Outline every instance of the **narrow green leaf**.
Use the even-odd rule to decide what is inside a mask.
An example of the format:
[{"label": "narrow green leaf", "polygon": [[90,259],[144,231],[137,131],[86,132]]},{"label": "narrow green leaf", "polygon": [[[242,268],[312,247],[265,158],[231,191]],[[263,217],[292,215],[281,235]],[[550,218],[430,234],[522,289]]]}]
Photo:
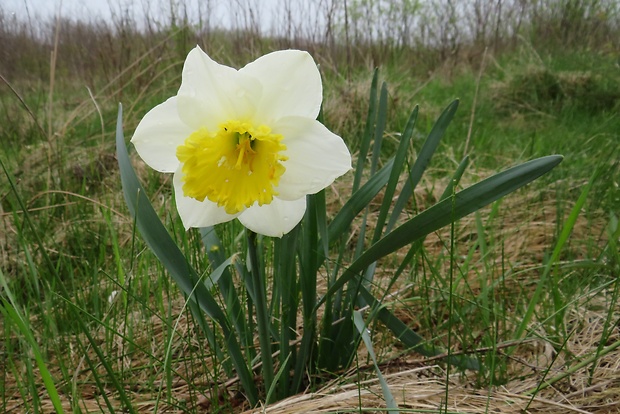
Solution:
[{"label": "narrow green leaf", "polygon": [[321,200],[317,199],[316,195],[308,195],[307,200],[308,204],[303,223],[303,228],[302,239],[300,249],[300,259],[301,263],[300,270],[300,283],[303,305],[303,315],[304,319],[312,317],[312,311],[316,297],[316,272],[320,265],[318,257],[328,254],[326,250],[322,249],[317,252],[315,249],[319,246],[319,222],[321,213],[319,205]]},{"label": "narrow green leaf", "polygon": [[585,355],[575,361],[575,364],[560,371],[560,373],[554,377],[538,384],[537,386],[523,393],[523,395],[532,395],[532,399],[540,391],[552,386],[562,380],[575,374],[575,373],[591,364],[598,365],[604,356],[616,351],[620,346],[620,340],[618,340],[613,343],[605,347],[599,352],[593,353],[589,355]]},{"label": "narrow green leaf", "polygon": [[373,362],[374,368],[381,386],[384,397],[389,414],[396,414],[399,412],[398,407],[386,381],[385,380],[379,368],[370,337],[361,313],[358,311],[354,311],[353,315],[354,323],[363,341]]},{"label": "narrow green leaf", "polygon": [[154,210],[141,185],[130,162],[124,140],[122,128],[122,111],[119,107],[117,130],[117,147],[118,159],[124,196],[129,209],[145,242],[170,273],[183,292],[187,295],[195,291],[196,293],[192,298],[198,302],[203,310],[212,318],[216,320],[224,320],[225,316],[221,309],[208,290],[205,285],[197,286],[199,279],[197,274],[171,237]]},{"label": "narrow green leaf", "polygon": [[[411,244],[407,253],[399,266],[392,276],[385,290],[386,292],[390,290],[393,285],[409,265],[414,255],[419,251],[423,244],[425,237],[423,237]],[[470,158],[466,155],[457,168],[450,181],[439,200],[442,200],[453,194],[453,190],[458,185]]]},{"label": "narrow green leaf", "polygon": [[302,381],[308,373],[309,362],[312,360],[316,342],[317,315],[314,309],[316,303],[317,271],[320,265],[319,257],[325,258],[327,253],[325,248],[321,249],[321,245],[325,246],[325,242],[319,244],[319,225],[324,207],[320,206],[324,199],[324,194],[320,196],[315,195],[307,195],[307,210],[302,222],[299,249],[299,285],[301,290],[303,329],[302,338],[295,365],[291,389],[298,390],[302,387]]},{"label": "narrow green leaf", "polygon": [[0,296],[0,312],[4,317],[13,321],[18,328],[29,347],[35,360],[44,385],[50,400],[54,408],[57,413],[64,413],[61,401],[57,390],[55,386],[53,377],[48,369],[42,354],[36,341],[29,327],[28,323],[16,306],[16,303],[7,283],[0,267],[0,285],[4,294],[10,299],[8,300]]},{"label": "narrow green leaf", "polygon": [[[123,406],[123,411],[131,413],[136,413],[121,384],[111,366],[108,359],[99,348],[94,341],[89,331],[85,329],[84,334],[86,335],[91,346],[90,348],[85,347],[80,340],[77,343],[79,352],[82,353],[87,366],[89,367],[92,373],[92,377],[96,385],[96,389],[100,390],[101,394],[110,413],[114,414],[116,411],[110,399],[105,391],[108,387],[108,383],[111,382],[119,393],[119,396]],[[107,381],[97,372],[99,367],[99,366],[92,361],[89,355],[89,349],[93,349],[97,355],[102,365],[106,370],[111,381]]]},{"label": "narrow green leaf", "polygon": [[[548,288],[547,281],[549,274],[559,258],[561,252],[573,229],[581,210],[586,202],[589,192],[601,171],[597,170],[593,174],[588,183],[582,191],[570,214],[565,223],[554,249],[551,257],[547,263],[541,276],[536,289],[529,303],[528,307],[522,320],[515,332],[514,338],[520,340],[533,315],[535,309],[544,290]],[[555,312],[560,312],[556,308]],[[557,284],[559,282],[553,281]]]},{"label": "narrow green leaf", "polygon": [[272,399],[272,396],[276,388],[276,386],[279,382],[284,372],[288,372],[287,367],[288,367],[288,363],[291,357],[291,355],[289,352],[275,375],[272,385],[268,390],[267,395],[265,399],[265,405],[269,404]]},{"label": "narrow green leaf", "polygon": [[[222,272],[221,276],[217,281],[218,285],[226,306],[226,311],[233,323],[235,329],[240,338],[243,345],[248,349],[253,346],[253,333],[249,328],[244,318],[244,313],[239,296],[234,285],[232,274],[229,267],[225,267]],[[208,258],[212,268],[219,268],[226,260],[225,250],[215,230],[214,226],[200,229],[201,238],[206,250]]]},{"label": "narrow green leaf", "polygon": [[461,179],[463,174],[469,163],[469,157],[470,156],[466,155],[461,162],[457,168],[450,181],[444,190],[439,200],[443,200],[448,197],[454,194],[456,188]]},{"label": "narrow green leaf", "polygon": [[[370,176],[372,177],[375,173],[379,163],[384,132],[387,121],[387,98],[388,96],[387,85],[384,81],[382,84],[379,100],[379,105],[374,133],[373,148],[370,167]],[[361,219],[362,221],[359,227],[359,231],[354,257],[358,257],[364,251],[366,242],[367,217],[370,212],[369,205],[367,204],[364,209]]]},{"label": "narrow green leaf", "polygon": [[[169,339],[166,346],[166,351],[164,355],[164,370],[166,374],[165,378],[166,381],[162,378],[158,392],[158,398],[157,398],[154,412],[158,412],[157,408],[160,400],[160,396],[164,389],[164,383],[169,392],[171,392],[172,377],[173,371],[171,364],[171,358],[173,349],[174,337],[174,333],[178,333],[178,326],[181,321],[182,317],[185,312],[185,307],[190,305],[195,302],[188,298],[185,302],[175,322],[174,326],[169,326]],[[230,266],[235,256],[232,256],[225,261],[210,274],[211,283],[217,283],[217,279],[219,279],[226,268]]]},{"label": "narrow green leaf", "polygon": [[123,191],[126,203],[145,242],[166,268],[181,290],[192,300],[198,303],[203,311],[217,322],[222,328],[231,357],[251,405],[258,403],[258,395],[252,375],[244,359],[238,344],[232,332],[229,320],[209,291],[173,240],[159,219],[144,191],[131,164],[125,144],[122,126],[122,108],[119,104],[116,134],[116,146]]},{"label": "narrow green leaf", "polygon": [[[274,238],[274,264],[272,304],[279,311],[280,329],[273,334],[279,339],[278,347],[280,364],[279,371],[284,369],[290,373],[290,365],[295,362],[296,347],[291,345],[297,337],[297,319],[299,307],[299,298],[300,286],[297,282],[296,257],[297,241],[299,240],[300,226],[296,226],[292,231],[286,234],[281,238]],[[297,391],[290,389],[290,380],[278,381],[278,375],[273,379],[278,385],[276,396],[279,400]],[[274,305],[275,297],[280,299]]]},{"label": "narrow green leaf", "polygon": [[383,196],[383,201],[381,205],[373,238],[373,243],[380,239],[389,210],[398,184],[401,172],[406,164],[410,144],[413,134],[419,111],[419,107],[416,105],[409,118],[400,140],[394,160],[394,164]]},{"label": "narrow green leaf", "polygon": [[[422,237],[410,246],[409,250],[405,256],[397,270],[394,273],[386,289],[387,292],[409,264],[416,252],[422,247],[425,237]],[[467,155],[461,162],[457,168],[450,181],[439,200],[443,200],[453,194],[454,189],[458,185],[470,158]]]},{"label": "narrow green leaf", "polygon": [[[409,146],[413,133],[418,114],[418,106],[416,106],[411,114],[402,136],[394,159],[394,163],[383,196],[382,204],[381,204],[372,240],[372,243],[376,243],[380,238],[383,232],[384,227],[392,202],[393,197],[397,187],[401,172],[403,170],[407,157]],[[365,272],[364,279],[367,284],[373,280],[376,265],[376,261],[368,267]],[[362,227],[365,228],[365,221]]]},{"label": "narrow green leaf", "polygon": [[396,223],[401,213],[412,195],[424,172],[428,166],[433,155],[438,147],[440,142],[458,107],[459,101],[455,100],[446,108],[435,123],[424,144],[410,172],[409,177],[404,186],[396,202],[386,229],[386,233],[389,233]]},{"label": "narrow green leaf", "polygon": [[[434,347],[428,345],[426,340],[411,329],[384,306],[370,293],[366,287],[362,286],[360,290],[360,306],[369,305],[371,308],[376,309],[377,317],[395,336],[399,340],[406,346],[416,352],[424,356],[433,357],[446,353],[443,349]],[[447,357],[447,362],[452,365],[464,369],[480,370],[480,365],[478,360],[464,356],[457,356],[451,355]]]},{"label": "narrow green leaf", "polygon": [[[12,191],[15,195],[21,209],[23,212],[24,222],[31,230],[36,240],[45,263],[49,270],[56,280],[61,293],[60,298],[63,300],[68,301],[69,294],[62,279],[58,273],[56,267],[47,253],[42,240],[28,213],[26,206],[21,198],[13,180],[1,159],[0,164],[7,178]],[[82,315],[74,303],[68,302],[75,318],[82,332],[87,338],[92,348],[96,353],[102,365],[110,376],[110,380],[117,390],[119,398],[130,413],[136,412],[133,409],[125,391],[116,377],[116,374],[99,348],[98,343],[93,338],[89,330],[82,318]],[[104,393],[103,397],[109,409],[113,412],[113,408],[108,398]],[[91,367],[93,366],[88,358],[87,354],[84,355]],[[98,374],[93,375],[99,386]],[[82,346],[81,341],[77,339],[78,344]],[[105,389],[101,385],[99,389]]]},{"label": "narrow green leaf", "polygon": [[325,194],[325,190],[321,190],[321,191],[308,197],[312,199],[312,204],[316,211],[315,213],[317,225],[318,235],[321,241],[320,247],[322,254],[327,258],[329,251],[329,239],[327,219],[327,211]]},{"label": "narrow green leaf", "polygon": [[386,125],[387,123],[387,104],[388,96],[387,83],[383,81],[380,93],[378,110],[375,128],[374,131],[374,139],[372,156],[370,170],[371,177],[376,171],[380,159],[382,143]]},{"label": "narrow green leaf", "polygon": [[354,194],[360,186],[364,170],[364,166],[366,162],[366,159],[372,138],[375,125],[377,106],[377,95],[378,73],[378,69],[375,69],[371,84],[369,100],[369,105],[364,132],[362,135],[357,162],[355,170],[354,181],[352,189]]},{"label": "narrow green leaf", "polygon": [[259,262],[258,249],[257,234],[250,230],[246,229],[247,236],[251,279],[253,280],[254,294],[253,298],[256,312],[256,318],[258,330],[258,337],[260,346],[263,378],[266,388],[269,390],[273,382],[274,368],[271,344],[272,346],[272,340],[270,314],[267,301],[265,276],[263,264]]},{"label": "narrow green leaf", "polygon": [[486,179],[458,193],[443,200],[414,217],[384,237],[365,251],[329,289],[325,296],[318,302],[317,307],[323,303],[326,296],[332,295],[354,277],[375,261],[395,251],[408,244],[417,240],[438,229],[475,211],[534,180],[552,169],[562,161],[562,157],[557,155],[539,158],[511,168]]},{"label": "narrow green leaf", "polygon": [[340,210],[328,226],[329,241],[331,242],[338,239],[350,226],[353,221],[357,216],[383,188],[389,179],[394,162],[394,158],[392,158],[374,175],[358,190],[356,191]]}]

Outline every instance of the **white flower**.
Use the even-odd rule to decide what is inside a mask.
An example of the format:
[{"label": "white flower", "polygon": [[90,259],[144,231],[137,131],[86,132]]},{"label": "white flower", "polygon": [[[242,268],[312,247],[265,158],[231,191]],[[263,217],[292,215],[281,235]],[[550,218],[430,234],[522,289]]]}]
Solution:
[{"label": "white flower", "polygon": [[137,127],[132,142],[142,159],[156,171],[172,173],[178,211],[185,228],[210,226],[237,218],[250,230],[264,235],[280,237],[291,230],[303,217],[306,207],[305,195],[319,192],[351,168],[351,156],[342,139],[328,130],[316,120],[322,100],[322,86],[319,72],[311,56],[303,51],[289,50],[270,53],[238,70],[216,63],[197,46],[189,53],[184,65],[181,86],[177,94],[148,112]]}]

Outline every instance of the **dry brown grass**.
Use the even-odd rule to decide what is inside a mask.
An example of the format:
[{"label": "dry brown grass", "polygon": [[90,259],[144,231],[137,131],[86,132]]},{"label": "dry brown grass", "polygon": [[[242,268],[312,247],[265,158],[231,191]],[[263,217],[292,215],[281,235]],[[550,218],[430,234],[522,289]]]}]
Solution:
[{"label": "dry brown grass", "polygon": [[[558,356],[541,331],[541,339],[521,342],[510,356],[500,348],[499,354],[508,360],[509,383],[488,388],[476,387],[475,373],[449,374],[434,361],[418,359],[401,353],[391,337],[379,331],[376,340],[378,352],[386,362],[381,368],[400,407],[409,411],[479,413],[494,412],[597,413],[620,412],[620,353],[614,351],[581,369],[547,387],[533,397],[530,392],[545,381],[568,372],[575,363],[596,353],[609,312],[607,302],[610,292],[601,290],[582,293],[566,312],[565,323],[572,333],[564,351]],[[304,393],[266,407],[250,409],[245,404],[236,382],[227,378],[196,350],[204,346],[179,297],[173,297],[170,302],[172,320],[179,322],[173,343],[174,357],[171,363],[173,379],[171,389],[166,386],[163,362],[169,330],[160,317],[134,310],[125,321],[119,321],[112,327],[119,333],[131,327],[134,344],[116,337],[107,353],[115,370],[127,373],[126,391],[135,409],[141,413],[159,412],[180,413],[186,408],[213,413],[212,401],[221,391],[225,406],[220,412],[255,413],[332,413],[356,411],[359,406],[385,412],[380,386],[370,366],[347,373],[317,391]],[[493,237],[500,240],[485,259],[494,266],[507,265],[514,277],[503,294],[511,295],[511,289],[525,280],[529,289],[533,288],[543,257],[553,243],[558,226],[565,217],[557,217],[553,191],[547,190],[541,193],[522,192],[507,198],[493,224]],[[110,161],[112,141],[108,126],[104,144],[95,155],[77,147],[64,155],[73,162],[52,174],[75,176],[76,181],[98,181],[114,199],[87,199],[95,207],[94,221],[104,222],[97,206],[105,204],[113,209],[122,205],[117,176]],[[331,89],[325,100],[327,123],[337,131],[359,131],[360,126],[350,124],[364,119],[367,109],[368,79],[350,81],[345,87]],[[65,367],[71,371],[75,382],[58,384],[65,411],[108,412],[104,400],[90,370],[85,368],[83,353],[72,347],[66,351],[75,365]],[[111,80],[95,95],[100,105],[110,107],[122,93],[119,77],[126,75],[125,84],[135,82],[138,98],[144,98],[147,90],[152,93],[151,84],[137,81],[148,77],[150,66],[145,69],[132,65],[122,71],[105,74]],[[66,136],[67,131],[95,113],[95,107],[85,93],[76,109],[61,111],[76,105],[71,102],[56,104],[53,143]],[[29,173],[22,181],[23,187],[38,188],[37,180],[46,180],[49,171],[47,142],[33,147],[21,168]],[[606,220],[596,214],[588,219],[579,218],[569,246],[574,258],[592,239],[602,246],[606,240],[597,238]],[[0,259],[5,263],[24,259],[15,254],[18,234],[10,211],[0,211]],[[15,379],[26,372],[26,363],[14,362],[21,372],[7,373],[3,389],[6,413],[24,412],[24,398]],[[433,178],[423,182],[416,192],[416,204],[421,210],[437,200],[447,182]],[[456,229],[458,257],[465,255],[477,235],[473,216],[458,222]],[[401,305],[408,302],[404,283],[393,286],[395,313],[404,320],[415,324],[418,309]],[[449,228],[428,237],[424,245],[430,256],[445,254],[448,248]],[[122,212],[113,211],[121,247],[129,246],[132,221]],[[329,209],[335,212],[348,197],[351,182],[344,179],[333,188]],[[462,282],[475,291],[484,263],[476,252],[474,264]],[[48,367],[55,378],[64,378],[57,356],[52,355]],[[121,403],[111,384],[103,387],[113,406],[121,410]],[[42,385],[38,384],[39,397],[43,400],[43,412],[54,412]],[[52,244],[62,246],[68,242],[61,225]],[[580,88],[590,82],[586,75],[573,76],[569,80]],[[45,209],[65,208],[75,201],[76,194],[66,194],[66,205],[47,205]],[[379,287],[387,280],[391,269],[388,264],[376,278]],[[465,183],[471,183],[491,173],[480,170],[475,176],[464,177]],[[94,334],[101,344],[107,343],[105,329],[101,326]],[[134,165],[142,178],[148,174],[141,163],[134,159]],[[150,384],[161,385],[163,399],[157,403],[159,397]],[[606,343],[610,344],[620,339],[616,328]],[[620,316],[620,309],[612,309],[611,318],[616,321]],[[43,196],[41,190],[25,201],[31,202]],[[360,230],[354,228],[350,238],[353,242]],[[336,65],[325,61],[324,66],[336,71]],[[367,225],[373,229],[375,216],[371,215]],[[438,115],[441,108],[432,108],[431,117]],[[89,348],[88,356],[96,361],[96,354]],[[365,360],[365,349],[360,349],[360,360]],[[167,67],[177,70],[180,61]],[[487,208],[481,214],[485,222],[488,212]],[[135,59],[136,66],[147,53]],[[135,114],[126,118],[135,124]],[[540,328],[532,323],[531,330],[535,332]],[[172,401],[167,402],[165,397],[169,392]],[[87,140],[103,138],[98,134]],[[102,378],[107,374],[99,367]],[[213,379],[214,369],[220,375]],[[371,207],[381,202],[379,197]],[[136,350],[135,343],[144,348]]]},{"label": "dry brown grass", "polygon": [[[565,373],[578,362],[596,353],[608,313],[607,302],[610,291],[583,292],[566,313],[566,325],[572,333],[562,353],[557,355],[550,343],[543,339],[526,341],[513,347],[517,350],[508,356],[499,345],[498,353],[508,358],[508,382],[500,386],[478,388],[473,373],[448,374],[445,369],[431,361],[402,354],[391,339],[377,335],[378,351],[387,362],[381,368],[400,408],[411,411],[477,413],[497,412],[508,413],[597,413],[620,412],[620,360],[618,352],[612,352],[532,395],[535,389],[549,380]],[[245,405],[235,382],[214,379],[209,372],[214,367],[189,348],[199,340],[179,298],[173,298],[171,314],[178,322],[172,363],[173,377],[172,389],[168,389],[161,369],[167,338],[167,328],[160,317],[136,311],[114,328],[121,333],[128,322],[134,334],[134,341],[147,351],[139,351],[118,336],[108,353],[117,357],[110,361],[119,372],[132,372],[127,383],[127,391],[136,410],[141,413],[160,412],[181,413],[184,409],[161,400],[157,405],[153,387],[140,385],[152,383],[162,386],[162,396],[169,392],[175,401],[202,412],[212,412],[212,392],[226,393],[228,404],[221,412],[286,414],[291,413],[335,413],[353,411],[362,406],[370,412],[386,412],[380,386],[370,367],[361,367],[337,378],[317,391],[300,394],[266,407],[251,409]],[[552,191],[528,196],[514,194],[503,202],[496,237],[502,237],[506,256],[502,259],[522,268],[538,268],[544,250],[549,248],[557,224]],[[108,412],[90,370],[84,368],[84,360],[78,349],[69,349],[73,360],[75,395],[69,395],[70,384],[57,384],[66,392],[61,396],[67,412],[77,405],[84,412]],[[444,183],[427,181],[416,193],[419,206],[427,205],[439,196]],[[573,241],[588,240],[600,231],[603,221],[587,222],[581,219],[575,227]],[[19,394],[17,385],[9,382],[5,386],[7,412],[21,412],[23,397]],[[443,231],[429,237],[425,245],[430,252],[443,250],[450,233]],[[469,239],[475,233],[473,219],[467,218],[458,223],[458,238]],[[414,321],[414,309],[395,310],[405,320]],[[121,407],[117,396],[110,385],[108,397],[116,407]],[[608,337],[607,344],[619,341],[620,334],[616,331]],[[63,377],[52,358],[50,366],[53,375]],[[105,330],[101,327],[96,334],[104,344]],[[44,402],[44,412],[53,412],[52,403]],[[612,321],[620,317],[620,308],[612,310]],[[346,193],[346,183],[334,189]],[[337,192],[333,192],[332,202],[338,203]],[[364,360],[365,350],[360,348],[360,360]],[[40,387],[40,396],[45,402],[45,394]],[[475,285],[476,275],[469,283]],[[90,358],[96,358],[91,349]]]},{"label": "dry brown grass", "polygon": [[[444,367],[410,356],[402,356],[380,366],[400,408],[410,411],[476,413],[607,413],[620,411],[620,362],[617,351],[599,359],[594,366],[588,365],[533,395],[531,394],[540,384],[567,371],[572,364],[563,357],[554,355],[553,348],[543,340],[524,342],[510,361],[511,381],[503,385],[485,388],[475,386],[474,374],[447,374]],[[380,386],[371,368],[362,366],[358,371],[352,371],[314,392],[303,393],[265,407],[248,409],[237,392],[234,381],[228,382],[229,387],[226,391],[236,407],[229,406],[221,412],[285,414],[294,413],[335,413],[355,411],[359,407],[364,407],[366,412],[386,412]],[[210,394],[215,387],[207,375],[194,367],[188,372],[188,365],[200,366],[205,361],[173,362],[174,378],[172,389],[166,389],[164,376],[148,368],[153,361],[140,352],[128,354],[125,349],[128,345],[119,340],[115,342],[118,359],[109,361],[120,369],[132,368],[134,372],[127,390],[135,409],[141,413],[151,413],[158,405],[158,412],[179,413],[184,412],[181,408],[165,403],[156,404],[157,395],[139,385],[151,382],[164,385],[163,393],[170,392],[176,401],[184,401],[199,412],[211,412]],[[596,352],[606,317],[604,298],[609,292],[604,291],[582,296],[568,314],[567,322],[576,329],[566,347],[573,357],[573,363]],[[65,409],[70,412],[72,405],[79,406],[83,412],[107,412],[98,389],[92,381],[92,372],[83,368],[83,358],[74,350],[70,350],[77,362],[75,374],[78,401],[72,401],[67,394],[61,395]],[[150,320],[138,315],[131,315],[135,323],[134,329],[145,328],[142,335],[136,337],[136,342],[143,342],[156,357],[162,357],[162,345],[166,339],[166,329],[156,317]],[[9,383],[5,391],[7,396],[13,395],[6,406],[7,413],[22,412],[23,398]],[[181,314],[177,336],[193,337],[186,316]],[[191,359],[193,353],[179,341],[175,341],[175,353]],[[45,401],[45,393],[39,394],[43,401],[43,412],[54,412],[51,403]],[[110,390],[108,397],[116,407],[121,407],[116,394]],[[174,313],[180,312],[182,303],[176,300]],[[609,338],[609,342],[620,340],[620,335],[616,333]],[[620,317],[620,308],[613,313],[615,318]],[[193,379],[188,383],[184,378],[189,374]]]}]

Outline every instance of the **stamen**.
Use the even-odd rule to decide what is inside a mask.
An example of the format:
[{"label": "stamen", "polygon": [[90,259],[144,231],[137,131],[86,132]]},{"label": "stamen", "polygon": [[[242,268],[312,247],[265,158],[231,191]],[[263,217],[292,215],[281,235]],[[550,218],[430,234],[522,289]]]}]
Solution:
[{"label": "stamen", "polygon": [[203,128],[193,133],[177,149],[177,157],[182,164],[182,178],[184,195],[203,202],[205,198],[225,208],[227,213],[235,214],[256,203],[260,205],[269,204],[277,193],[278,182],[285,169],[281,162],[288,160],[283,153],[287,148],[281,143],[282,135],[272,134],[270,128],[262,125],[255,129],[248,123],[232,120],[220,125],[218,132],[212,133]]}]

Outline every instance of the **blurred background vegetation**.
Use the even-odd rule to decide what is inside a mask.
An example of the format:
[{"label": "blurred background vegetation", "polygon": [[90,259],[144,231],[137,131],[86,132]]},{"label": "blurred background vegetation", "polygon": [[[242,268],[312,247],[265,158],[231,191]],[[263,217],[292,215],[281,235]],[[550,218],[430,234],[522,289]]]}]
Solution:
[{"label": "blurred background vegetation", "polygon": [[[82,336],[83,327],[70,317],[67,306],[79,306],[122,382],[139,400],[152,401],[165,381],[162,352],[154,340],[175,337],[171,326],[183,316],[185,338],[176,340],[173,370],[184,384],[166,383],[165,401],[170,410],[195,411],[219,403],[222,410],[235,404],[235,396],[204,395],[208,384],[217,383],[217,364],[205,366],[208,354],[168,277],[133,232],[133,225],[122,200],[114,147],[114,134],[118,102],[123,102],[126,137],[150,108],[177,93],[184,56],[197,44],[219,63],[239,67],[270,51],[286,48],[307,49],[319,64],[324,83],[325,124],[344,138],[354,155],[364,127],[372,71],[377,66],[389,89],[389,114],[383,158],[389,158],[413,106],[420,104],[415,150],[445,106],[456,97],[462,101],[413,211],[433,200],[464,155],[472,156],[472,165],[464,180],[469,183],[528,158],[558,153],[567,157],[561,166],[515,197],[460,225],[463,280],[473,273],[475,281],[462,288],[463,314],[450,315],[444,299],[447,233],[427,243],[422,261],[414,263],[404,291],[402,317],[426,337],[444,344],[446,329],[458,328],[458,346],[467,351],[509,339],[574,205],[588,182],[592,186],[569,241],[563,248],[557,279],[567,313],[577,318],[567,325],[580,332],[590,323],[578,318],[587,314],[601,322],[601,329],[591,336],[582,355],[573,348],[561,356],[565,368],[617,339],[620,259],[617,246],[620,193],[620,3],[612,0],[508,0],[459,2],[452,0],[280,1],[270,28],[260,26],[260,1],[240,0],[229,5],[233,23],[226,28],[209,18],[210,0],[198,12],[180,1],[140,22],[130,13],[116,13],[111,20],[58,17],[43,21],[10,14],[0,6],[0,159],[7,170],[0,177],[0,269],[54,375],[75,412],[102,405],[101,395],[116,396],[111,383],[94,381],[88,372],[100,370]],[[0,344],[0,410],[29,413],[46,407],[40,379],[28,357],[33,347],[7,318],[0,322],[5,341]],[[135,158],[135,166],[161,216],[199,269],[208,269],[197,234],[184,232],[172,208],[170,178],[148,170]],[[548,357],[546,368],[529,371],[506,354],[478,375],[475,383],[485,386],[531,377],[539,385],[541,370],[549,369],[562,354],[525,344],[518,353],[523,359]],[[466,307],[489,283],[510,273],[514,276],[482,316]],[[346,179],[331,193],[332,209],[340,208],[339,194],[346,195]],[[555,315],[542,304],[536,322],[544,327]],[[123,302],[113,307],[108,300],[113,291],[128,292]],[[556,335],[534,327],[531,331],[557,345]],[[585,375],[584,388],[595,382],[594,366]],[[419,281],[425,264],[435,277]],[[58,294],[60,282],[71,297]],[[154,408],[145,402],[141,409]]]}]

